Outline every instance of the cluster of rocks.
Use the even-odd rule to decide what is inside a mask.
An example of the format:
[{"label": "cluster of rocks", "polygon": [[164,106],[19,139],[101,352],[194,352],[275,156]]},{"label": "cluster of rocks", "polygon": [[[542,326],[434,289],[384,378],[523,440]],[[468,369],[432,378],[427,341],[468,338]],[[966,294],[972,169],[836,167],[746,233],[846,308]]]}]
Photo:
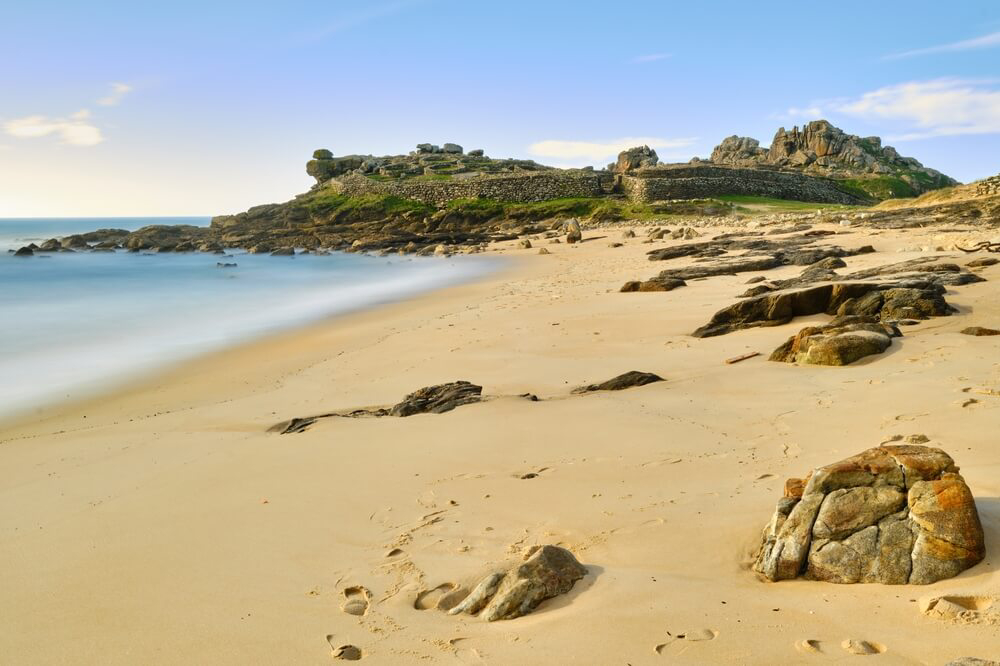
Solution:
[{"label": "cluster of rocks", "polygon": [[978,196],[993,196],[1000,195],[1000,175],[997,175],[978,182],[976,185],[976,191]]},{"label": "cluster of rocks", "polygon": [[981,561],[985,555],[984,536],[974,499],[952,458],[941,449],[920,445],[928,440],[922,436],[911,436],[907,444],[890,444],[873,448],[834,464],[815,469],[803,479],[789,479],[774,514],[762,533],[762,543],[752,568],[766,580],[777,581],[802,577],[837,583],[927,584],[954,576]]},{"label": "cluster of rocks", "polygon": [[925,167],[916,159],[902,156],[892,146],[883,146],[878,136],[864,137],[849,135],[825,120],[818,120],[809,123],[800,130],[797,126],[789,130],[779,128],[769,148],[762,148],[757,140],[749,137],[730,136],[722,141],[713,151],[710,158],[713,163],[747,167],[764,165],[803,170],[821,175],[838,176],[849,174],[896,175],[916,193],[956,184],[954,180],[933,169]]},{"label": "cluster of rocks", "polygon": [[379,178],[409,178],[427,175],[448,175],[486,173],[508,173],[522,171],[534,171],[552,169],[530,160],[505,159],[497,160],[487,157],[482,149],[471,150],[466,154],[461,145],[446,142],[441,146],[422,142],[409,155],[380,156],[366,155],[347,155],[336,158],[329,149],[317,149],[306,167],[307,174],[316,179],[318,185],[348,174],[353,174]]}]

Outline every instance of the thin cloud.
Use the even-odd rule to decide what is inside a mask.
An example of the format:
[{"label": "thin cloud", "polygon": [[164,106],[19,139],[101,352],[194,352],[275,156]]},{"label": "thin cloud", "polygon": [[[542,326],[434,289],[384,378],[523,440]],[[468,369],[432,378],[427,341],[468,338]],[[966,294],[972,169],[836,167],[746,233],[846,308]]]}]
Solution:
[{"label": "thin cloud", "polygon": [[132,91],[133,87],[128,84],[115,82],[111,84],[111,91],[108,95],[97,100],[97,104],[104,106],[117,106],[127,94]]},{"label": "thin cloud", "polygon": [[892,60],[941,53],[956,52],[992,48],[1000,46],[1000,32],[995,32],[980,37],[951,43],[896,53],[883,56],[883,60]]},{"label": "thin cloud", "polygon": [[423,2],[423,0],[400,0],[379,6],[371,7],[364,10],[347,14],[333,21],[319,27],[305,36],[305,40],[313,42],[320,41],[330,36],[379,19],[391,16]]},{"label": "thin cloud", "polygon": [[893,140],[908,140],[944,136],[1000,133],[1000,91],[995,87],[996,81],[986,80],[939,79],[921,82],[912,82],[888,86],[866,93],[862,97],[839,104],[837,112],[873,121],[892,121],[896,126],[903,125],[906,131]]},{"label": "thin cloud", "polygon": [[562,160],[588,160],[597,161],[616,156],[619,152],[632,147],[646,145],[655,149],[681,149],[692,145],[698,140],[694,138],[678,138],[672,139],[652,137],[625,137],[604,141],[585,141],[545,140],[531,144],[528,149],[529,153],[541,157],[556,158]]},{"label": "thin cloud", "polygon": [[630,61],[634,64],[640,64],[653,62],[663,60],[672,57],[672,54],[668,53],[651,53],[653,54],[642,55],[635,57]]},{"label": "thin cloud", "polygon": [[822,110],[819,106],[814,105],[802,108],[796,107],[791,107],[782,114],[775,114],[774,118],[791,120],[800,119],[819,119],[824,115]]},{"label": "thin cloud", "polygon": [[34,115],[13,119],[4,123],[3,128],[4,132],[10,136],[23,139],[41,138],[52,135],[57,136],[62,144],[76,146],[92,146],[101,143],[104,139],[99,128],[90,122],[90,112],[84,109],[71,115],[67,118],[51,118],[41,115]]}]

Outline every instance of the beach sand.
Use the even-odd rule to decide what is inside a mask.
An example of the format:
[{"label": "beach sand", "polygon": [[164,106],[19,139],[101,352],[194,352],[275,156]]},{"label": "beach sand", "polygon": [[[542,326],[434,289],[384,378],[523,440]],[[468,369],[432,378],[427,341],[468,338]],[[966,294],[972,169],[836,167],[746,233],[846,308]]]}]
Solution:
[{"label": "beach sand", "polygon": [[[908,327],[888,352],[846,368],[768,363],[767,354],[814,318],[707,339],[689,337],[718,309],[735,301],[751,273],[710,278],[667,293],[617,293],[623,281],[650,277],[674,262],[648,262],[645,251],[684,241],[641,242],[642,234],[613,249],[618,230],[594,230],[583,245],[496,246],[512,265],[483,281],[326,322],[198,359],[111,395],[48,410],[0,429],[0,660],[9,664],[330,664],[332,645],[357,645],[366,664],[805,664],[852,663],[860,658],[840,647],[845,639],[866,640],[882,653],[865,658],[875,664],[943,664],[960,656],[1000,657],[1000,626],[949,623],[921,614],[917,599],[948,594],[1000,595],[1000,395],[964,389],[1000,389],[1000,339],[959,335],[967,325],[1000,327],[1000,265],[981,269],[986,282],[950,289],[947,299],[961,312]],[[927,586],[837,585],[810,581],[760,582],[748,565],[785,480],[901,435],[924,434],[954,457],[977,499],[988,545],[986,560],[955,578]],[[527,546],[552,543],[569,548],[590,571],[573,589],[518,620],[492,622],[414,607],[418,594],[446,583],[474,584],[492,565],[515,558]],[[416,388],[461,379],[480,384],[491,399],[443,414],[403,418],[323,419],[302,434],[268,434],[267,427],[291,417],[397,402]],[[855,228],[833,238],[845,248],[870,243],[880,252],[845,259],[852,270],[929,254],[913,248],[952,242],[932,229],[903,232]],[[607,379],[630,369],[658,373],[667,381],[619,392],[571,395],[572,387]],[[370,591],[365,616],[340,610],[351,585]],[[756,350],[764,355],[728,366],[723,360]],[[795,276],[800,266],[767,271],[768,277]],[[970,258],[958,252],[940,252],[959,264]]]}]

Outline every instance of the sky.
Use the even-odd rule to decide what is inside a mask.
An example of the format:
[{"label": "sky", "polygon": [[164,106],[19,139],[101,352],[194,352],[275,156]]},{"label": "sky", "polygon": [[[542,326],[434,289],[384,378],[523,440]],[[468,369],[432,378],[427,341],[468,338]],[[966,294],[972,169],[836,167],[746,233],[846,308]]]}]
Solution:
[{"label": "sky", "polygon": [[303,169],[313,150],[322,146],[336,154],[405,154],[418,143],[454,142],[494,157],[530,158],[554,166],[604,165],[625,147],[648,143],[666,162],[706,156],[726,135],[752,136],[768,146],[776,130],[824,117],[853,135],[878,135],[901,152],[964,182],[1000,173],[1000,4],[994,0],[881,2],[846,0],[815,10],[804,2],[650,2],[415,0],[240,2],[175,0],[159,2],[12,0],[0,6],[0,216],[218,215],[288,199],[313,184]]}]

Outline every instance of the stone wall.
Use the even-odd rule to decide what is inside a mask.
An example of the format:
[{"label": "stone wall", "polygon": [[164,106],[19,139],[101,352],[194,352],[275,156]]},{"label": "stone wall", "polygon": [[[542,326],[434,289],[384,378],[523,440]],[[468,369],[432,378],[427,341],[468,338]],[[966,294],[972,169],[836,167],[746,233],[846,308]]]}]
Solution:
[{"label": "stone wall", "polygon": [[331,180],[326,186],[349,196],[357,196],[374,194],[389,195],[420,201],[431,205],[440,206],[451,200],[465,198],[479,198],[510,202],[535,202],[568,197],[596,197],[609,193],[613,184],[613,176],[604,172],[579,170],[581,171],[549,171],[475,176],[466,178],[454,177],[447,180],[420,181],[416,180],[382,181],[357,174],[350,174]]},{"label": "stone wall", "polygon": [[981,181],[977,185],[977,194],[983,196],[1000,195],[1000,174]]},{"label": "stone wall", "polygon": [[755,168],[750,169],[712,165],[678,165],[635,171],[621,177],[621,189],[631,201],[642,202],[676,199],[709,198],[725,194],[758,196],[823,203],[856,204],[862,202],[858,197],[840,190],[832,180],[792,172]]}]

